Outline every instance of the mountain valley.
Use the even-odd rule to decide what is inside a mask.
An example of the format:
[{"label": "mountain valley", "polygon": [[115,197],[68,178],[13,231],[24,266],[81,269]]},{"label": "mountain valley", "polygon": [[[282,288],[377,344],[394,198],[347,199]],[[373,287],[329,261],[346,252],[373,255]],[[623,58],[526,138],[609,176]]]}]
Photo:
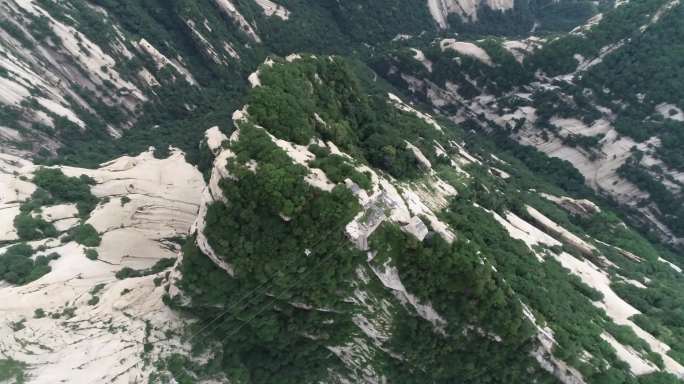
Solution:
[{"label": "mountain valley", "polygon": [[684,381],[684,235],[682,139],[684,120],[682,41],[684,7],[676,0],[585,1],[347,0],[175,0],[0,0],[0,383],[457,383],[672,384]]}]

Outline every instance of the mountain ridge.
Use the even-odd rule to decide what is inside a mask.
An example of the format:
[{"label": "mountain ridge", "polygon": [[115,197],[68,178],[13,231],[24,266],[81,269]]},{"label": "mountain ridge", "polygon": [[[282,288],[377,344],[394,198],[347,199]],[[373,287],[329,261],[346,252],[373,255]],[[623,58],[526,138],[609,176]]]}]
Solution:
[{"label": "mountain ridge", "polygon": [[[2,109],[0,154],[0,300],[6,313],[1,334],[0,381],[18,382],[283,383],[476,383],[489,382],[675,384],[684,376],[681,256],[675,245],[679,213],[662,209],[680,198],[677,181],[677,90],[661,91],[637,81],[631,88],[605,70],[608,62],[638,76],[677,45],[661,37],[679,32],[676,16],[684,9],[676,1],[646,0],[617,4],[579,2],[543,3],[364,1],[163,1],[2,0],[0,18]],[[636,203],[618,194],[598,196],[599,186],[643,199]],[[665,74],[678,75],[675,58],[662,67]],[[650,56],[637,53],[660,38]]]}]

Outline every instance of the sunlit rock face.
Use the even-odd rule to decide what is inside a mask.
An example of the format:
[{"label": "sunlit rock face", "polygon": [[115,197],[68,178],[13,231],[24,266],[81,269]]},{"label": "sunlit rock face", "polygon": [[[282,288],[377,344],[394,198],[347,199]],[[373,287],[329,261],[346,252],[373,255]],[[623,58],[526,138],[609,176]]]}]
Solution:
[{"label": "sunlit rock face", "polygon": [[[57,259],[50,262],[51,272],[23,286],[0,285],[0,311],[4,314],[0,322],[0,341],[8,357],[28,364],[27,380],[31,383],[45,383],[58,381],[92,383],[101,382],[126,383],[144,381],[153,368],[142,363],[144,359],[156,359],[188,348],[179,339],[168,335],[181,329],[186,321],[162,302],[169,271],[162,271],[142,277],[119,280],[114,275],[125,267],[140,270],[150,268],[162,259],[174,260],[180,250],[176,239],[187,235],[196,217],[205,184],[199,171],[185,161],[183,153],[175,150],[167,159],[155,159],[150,151],[134,157],[121,157],[94,169],[60,167],[67,176],[87,175],[96,180],[90,191],[101,201],[84,222],[94,227],[102,239],[98,246],[87,247],[72,240],[62,241],[58,238],[48,238],[27,243],[36,251],[33,256],[56,255]],[[19,205],[31,199],[31,193],[37,189],[31,180],[38,167],[25,160],[6,155],[1,158],[3,183],[0,195],[3,241],[17,241],[13,224]],[[62,237],[82,220],[72,203],[44,207],[37,215],[54,224]],[[98,256],[95,261],[86,257],[87,250],[95,250]],[[0,254],[7,252],[11,246],[3,246]]]}]

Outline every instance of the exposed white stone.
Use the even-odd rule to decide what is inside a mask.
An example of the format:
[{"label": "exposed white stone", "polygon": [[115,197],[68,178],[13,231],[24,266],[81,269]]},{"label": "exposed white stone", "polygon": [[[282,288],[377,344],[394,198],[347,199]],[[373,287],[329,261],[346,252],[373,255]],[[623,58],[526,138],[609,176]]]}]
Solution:
[{"label": "exposed white stone", "polygon": [[229,18],[249,37],[255,42],[260,43],[261,39],[257,34],[252,26],[239,11],[236,7],[231,0],[214,0],[214,1],[222,12]]},{"label": "exposed white stone", "polygon": [[[533,128],[527,128],[514,136],[522,144],[531,145],[550,156],[569,161],[585,178],[588,185],[598,191],[610,194],[619,202],[633,206],[640,199],[647,198],[648,194],[641,191],[633,184],[623,179],[617,175],[617,171],[627,160],[631,155],[632,148],[639,145],[629,138],[620,135],[613,129],[605,133],[605,137],[601,142],[601,152],[596,156],[592,156],[581,149],[566,146],[561,139],[555,136],[545,137],[537,130]],[[649,144],[643,143],[644,148]]]},{"label": "exposed white stone", "polygon": [[423,51],[419,49],[413,48],[410,49],[414,52],[414,58],[422,64],[428,71],[428,72],[432,72],[432,68],[433,64],[430,60],[427,59]]},{"label": "exposed white stone", "polygon": [[386,263],[381,266],[376,266],[371,263],[371,268],[374,273],[386,288],[390,289],[395,296],[401,301],[412,306],[421,317],[431,322],[436,328],[441,330],[447,324],[441,315],[436,312],[430,303],[424,304],[419,301],[417,297],[407,291],[400,278],[398,269]]},{"label": "exposed white stone", "polygon": [[582,375],[579,371],[553,355],[554,348],[556,347],[556,343],[553,331],[549,328],[540,326],[537,320],[528,306],[522,303],[524,316],[528,318],[537,328],[537,333],[538,347],[531,352],[531,354],[544,370],[550,373],[559,379],[562,384],[586,384]]},{"label": "exposed white stone", "polygon": [[559,237],[561,240],[575,248],[587,256],[592,256],[599,251],[593,246],[556,223],[531,206],[526,206],[527,213],[543,228],[549,233]]},{"label": "exposed white stone", "polygon": [[272,1],[268,0],[254,0],[262,9],[265,15],[270,16],[275,16],[280,18],[284,20],[288,20],[290,16],[290,11],[283,6]]},{"label": "exposed white stone", "polygon": [[432,169],[432,164],[422,152],[421,150],[414,145],[407,141],[405,141],[406,145],[406,148],[412,151],[415,157],[424,169],[428,171]]},{"label": "exposed white stone", "polygon": [[414,216],[409,223],[403,226],[402,228],[405,232],[409,233],[415,237],[421,242],[427,235],[429,231],[427,227],[418,216]]},{"label": "exposed white stone", "polygon": [[677,375],[684,375],[684,367],[670,357],[667,353],[671,348],[642,329],[630,320],[630,317],[640,312],[622,299],[610,288],[610,279],[607,274],[588,260],[580,260],[569,254],[564,252],[559,255],[553,255],[563,266],[582,279],[584,283],[601,292],[604,297],[602,301],[596,304],[605,310],[608,315],[616,324],[629,326],[633,329],[637,336],[647,342],[653,351],[661,355],[665,364],[667,371]]},{"label": "exposed white stone", "polygon": [[77,177],[84,174],[95,179],[97,183],[92,189],[93,194],[99,197],[111,197],[135,194],[172,201],[198,205],[199,195],[204,184],[197,169],[186,162],[183,153],[175,148],[167,159],[156,159],[151,150],[134,157],[128,156],[123,156],[115,160],[105,163],[99,169],[85,169],[70,167],[58,167],[68,176],[73,176]]},{"label": "exposed white stone", "polygon": [[228,41],[224,41],[223,47],[224,51],[230,55],[233,59],[240,60],[240,56],[239,54],[232,44],[231,45]]},{"label": "exposed white stone", "polygon": [[436,232],[446,241],[450,243],[456,239],[456,236],[450,228],[449,225],[440,220],[432,209],[426,205],[428,202],[423,200],[420,195],[407,185],[403,190],[401,194],[409,209],[412,215],[421,216],[427,219],[432,229]]},{"label": "exposed white stone", "polygon": [[430,116],[419,111],[403,102],[399,97],[391,93],[388,93],[388,97],[395,107],[406,112],[409,112],[414,114],[420,118],[427,123],[434,127],[437,131],[442,131],[441,126]]},{"label": "exposed white stone", "polygon": [[153,87],[157,87],[161,85],[154,75],[148,70],[146,68],[142,68],[138,73],[138,77],[148,85],[146,86]]},{"label": "exposed white stone", "polygon": [[542,46],[544,40],[534,36],[528,38],[523,40],[511,40],[505,41],[501,44],[506,50],[510,52],[519,63],[523,63],[524,59],[535,51]]},{"label": "exposed white stone", "polygon": [[313,186],[326,191],[330,191],[336,186],[327,176],[324,171],[316,168],[309,168],[308,163],[315,159],[315,155],[309,151],[307,146],[297,145],[284,140],[278,139],[269,134],[269,135],[276,145],[285,151],[295,163],[302,165],[308,168],[309,172],[305,179],[306,182]]},{"label": "exposed white stone", "polygon": [[649,288],[641,282],[636,280],[630,279],[620,276],[620,279],[625,282],[629,284],[638,288],[645,289]]},{"label": "exposed white stone", "polygon": [[[71,242],[64,244],[54,239],[31,243],[35,247],[40,244],[47,248],[38,254],[58,253],[61,257],[50,263],[52,271],[35,281],[20,287],[0,285],[0,340],[4,355],[30,364],[30,383],[74,382],[106,382],[121,384],[145,381],[154,368],[140,362],[146,342],[155,345],[149,356],[154,359],[176,352],[187,352],[190,348],[175,336],[167,337],[165,331],[181,332],[185,321],[161,301],[165,288],[154,283],[155,278],[163,278],[163,274],[123,280],[115,279],[114,274],[123,267],[148,268],[162,257],[175,258],[179,249],[164,238],[186,236],[197,211],[204,182],[199,171],[185,161],[182,153],[174,151],[168,159],[155,159],[149,151],[135,157],[122,157],[93,170],[63,167],[65,174],[72,176],[88,174],[99,183],[91,188],[97,197],[109,197],[109,202],[96,208],[88,222],[103,234],[102,244],[97,248],[100,260],[88,260],[81,245]],[[43,207],[42,217],[55,221],[55,225],[79,219],[71,217],[77,212],[73,205]],[[18,169],[16,178],[25,171],[36,168],[19,159],[13,166]],[[52,318],[51,314],[60,313],[67,308],[74,308],[74,317]],[[87,303],[93,295],[90,291],[102,284],[98,303]],[[24,320],[25,329],[12,331],[10,323]],[[24,192],[16,193],[11,198],[25,198],[30,188],[24,188]],[[46,312],[45,318],[35,318],[34,313],[39,308]],[[6,169],[10,158],[3,155],[0,169]],[[122,205],[121,196],[129,196],[132,202]]]},{"label": "exposed white stone", "polygon": [[[223,192],[219,184],[221,180],[232,177],[229,173],[227,167],[229,158],[230,159],[236,156],[230,149],[222,149],[215,158],[209,183],[202,191],[201,201],[198,213],[190,231],[195,234],[197,245],[203,253],[209,257],[216,265],[224,270],[230,275],[234,276],[234,268],[216,253],[210,244],[204,232],[206,225],[206,215],[210,204],[217,201],[224,201]],[[236,130],[233,136],[231,136],[231,142],[239,137],[239,130]],[[206,133],[209,135],[216,135],[215,129],[213,133]]]},{"label": "exposed white stone", "polygon": [[14,226],[14,219],[21,213],[19,204],[14,204],[12,205],[3,205],[0,209],[0,241],[15,241],[19,239],[18,235]]},{"label": "exposed white stone", "polygon": [[255,88],[261,86],[261,84],[258,71],[252,73],[248,76],[248,80],[252,88]]},{"label": "exposed white stone", "polygon": [[596,121],[590,126],[588,126],[578,119],[572,118],[560,118],[554,115],[549,122],[560,129],[562,133],[560,134],[569,134],[585,136],[595,136],[601,134],[606,134],[612,130],[611,123],[605,119],[600,119]]},{"label": "exposed white stone", "polygon": [[299,54],[293,53],[295,54],[291,54],[287,56],[286,57],[286,61],[289,62],[293,62],[302,59],[302,56]]},{"label": "exposed white stone", "polygon": [[452,38],[448,38],[440,41],[440,47],[442,51],[446,51],[448,49],[452,50],[460,54],[474,58],[482,62],[487,65],[492,66],[493,64],[492,60],[485,50],[474,44],[470,42],[464,42],[458,41]]},{"label": "exposed white stone", "polygon": [[41,216],[45,221],[50,222],[54,222],[65,219],[74,218],[78,216],[78,210],[75,204],[64,204],[45,207],[43,206],[40,213],[34,213],[34,216]]},{"label": "exposed white stone", "polygon": [[576,27],[569,33],[573,34],[580,35],[584,36],[586,32],[590,31],[594,27],[602,21],[604,17],[602,13],[598,13],[592,17],[583,24]]},{"label": "exposed white stone", "polygon": [[656,106],[656,111],[661,114],[665,118],[677,121],[684,122],[684,111],[680,108],[673,104],[663,103]]},{"label": "exposed white stone", "polygon": [[[8,34],[0,31],[0,65],[10,72],[9,78],[0,79],[0,102],[4,104],[13,104],[32,95],[24,92],[30,89],[33,95],[40,94],[36,99],[42,107],[60,116],[64,116],[79,126],[84,127],[83,122],[77,118],[73,108],[77,106],[93,112],[88,102],[78,95],[72,87],[77,86],[92,91],[99,96],[103,93],[97,88],[110,83],[114,92],[106,97],[108,104],[114,104],[132,112],[142,102],[148,100],[143,92],[134,84],[124,79],[115,67],[117,61],[105,51],[104,47],[100,47],[73,27],[55,18],[38,3],[31,0],[3,1],[3,7],[8,15],[7,22],[12,24],[16,30],[21,32],[32,45],[30,49],[23,42]],[[36,40],[26,25],[27,17],[21,15],[44,18],[46,26],[59,38],[59,47],[55,47],[48,39]],[[119,37],[111,42],[112,47],[125,58],[130,58],[130,53],[122,43]],[[31,120],[43,122],[42,117],[34,116]]]},{"label": "exposed white stone", "polygon": [[20,212],[20,203],[29,199],[32,194],[36,189],[35,185],[29,181],[31,174],[35,169],[32,163],[12,155],[0,153],[0,242],[5,241],[13,241],[18,239],[14,225],[14,219]]},{"label": "exposed white stone", "polygon": [[604,58],[608,55],[616,51],[622,47],[626,42],[625,40],[621,40],[615,43],[601,48],[597,56],[591,60],[584,60],[578,63],[579,64],[575,72],[575,73],[579,73],[584,72],[596,65],[602,63]]},{"label": "exposed white stone", "polygon": [[676,265],[662,258],[659,258],[659,261],[666,264],[672,268],[674,270],[679,273],[682,273],[682,269]]},{"label": "exposed white stone", "polygon": [[[248,76],[248,80],[252,88],[255,88],[261,86],[261,82],[259,77],[260,75],[260,69],[257,69],[256,71],[252,73]],[[264,63],[264,65],[269,66],[273,66],[274,62],[271,58],[267,58]],[[295,57],[291,55],[287,57],[290,58]],[[245,106],[242,110],[246,110],[247,106]],[[235,120],[235,117],[232,119]]]},{"label": "exposed white stone", "polygon": [[[603,297],[602,302],[594,302],[598,307],[603,308],[611,319],[617,324],[631,327],[639,337],[648,343],[652,350],[658,353],[662,356],[668,371],[679,375],[684,374],[684,368],[666,354],[670,347],[646,332],[631,321],[630,317],[640,312],[620,297],[610,288],[611,280],[607,273],[588,260],[580,260],[565,252],[558,254],[549,251],[546,255],[551,255],[565,267],[580,278],[584,283],[602,293]],[[543,244],[548,246],[561,245],[558,241],[512,214],[507,215],[508,220],[501,218],[498,214],[492,213],[495,217],[508,231],[511,236],[523,240],[531,248],[538,244]],[[568,232],[554,227],[554,233]],[[539,261],[543,262],[543,258],[538,255]]]},{"label": "exposed white stone", "polygon": [[604,245],[609,246],[616,250],[625,257],[633,261],[638,262],[643,262],[644,260],[640,257],[632,253],[621,248],[595,239],[595,241]]},{"label": "exposed white stone", "polygon": [[397,34],[392,40],[393,42],[400,41],[404,41],[409,40],[414,37],[412,35],[404,34]]},{"label": "exposed white stone", "polygon": [[449,28],[448,19],[449,14],[458,14],[464,22],[472,22],[477,21],[477,12],[480,8],[485,7],[492,10],[503,11],[513,8],[514,4],[513,0],[427,0],[427,4],[430,12],[437,25],[442,29]]},{"label": "exposed white stone", "polygon": [[316,168],[309,169],[309,174],[305,176],[305,181],[311,185],[325,191],[329,192],[333,190],[336,185],[330,181],[324,171]]},{"label": "exposed white stone", "polygon": [[651,18],[649,24],[645,27],[647,27],[656,23],[666,14],[680,4],[680,0],[669,0],[660,7]]},{"label": "exposed white stone", "polygon": [[498,168],[494,167],[490,167],[489,169],[489,173],[500,178],[505,180],[510,178],[512,176],[511,175],[504,171]]},{"label": "exposed white stone", "polygon": [[463,165],[472,164],[470,163],[478,164],[482,164],[480,160],[471,155],[462,145],[457,143],[454,141],[450,141],[449,143],[451,147],[456,149],[459,155],[458,162]]},{"label": "exposed white stone", "polygon": [[216,155],[222,148],[223,142],[228,140],[227,136],[221,132],[218,126],[214,126],[205,132],[205,138],[208,148]]},{"label": "exposed white stone", "polygon": [[[193,35],[198,44],[202,45],[206,54],[214,63],[219,65],[223,65],[227,64],[227,60],[224,59],[223,55],[219,54],[219,52],[202,34],[198,29],[195,22],[192,20],[186,20],[185,23],[192,32],[192,36]],[[234,57],[232,53],[230,57]]]},{"label": "exposed white stone", "polygon": [[[512,238],[522,240],[530,249],[534,251],[538,245],[542,245],[550,247],[563,245],[562,243],[547,234],[536,227],[530,224],[511,212],[508,212],[505,219],[497,213],[484,209],[487,211],[504,227]],[[539,261],[543,261],[543,257],[535,251],[534,253]]]},{"label": "exposed white stone", "polygon": [[644,375],[656,371],[658,368],[652,363],[641,357],[633,348],[623,345],[608,333],[602,333],[601,338],[610,344],[616,351],[618,358],[627,363],[630,367],[631,372],[635,375]]},{"label": "exposed white stone", "polygon": [[197,85],[196,81],[190,72],[179,63],[171,60],[165,56],[160,52],[151,44],[147,40],[143,38],[137,44],[138,48],[149,55],[155,62],[158,70],[168,65],[175,69],[178,73],[184,77],[187,82],[193,85]]},{"label": "exposed white stone", "polygon": [[561,195],[560,197],[545,193],[540,193],[541,196],[555,203],[572,214],[587,217],[601,212],[601,209],[594,203],[586,199],[575,199]]},{"label": "exposed white stone", "polygon": [[412,216],[404,200],[394,185],[382,177],[377,182],[377,186],[366,202],[360,201],[363,205],[363,210],[346,226],[345,231],[352,242],[361,250],[368,250],[368,239],[373,233],[384,221],[389,220],[399,224],[404,225],[410,222]]}]

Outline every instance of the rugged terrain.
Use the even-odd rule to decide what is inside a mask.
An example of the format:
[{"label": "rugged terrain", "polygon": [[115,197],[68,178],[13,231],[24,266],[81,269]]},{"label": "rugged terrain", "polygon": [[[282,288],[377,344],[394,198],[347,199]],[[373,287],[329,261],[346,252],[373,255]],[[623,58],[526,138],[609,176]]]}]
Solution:
[{"label": "rugged terrain", "polygon": [[[42,207],[28,214],[46,224],[34,234],[21,226],[13,228],[18,216],[25,215],[26,208],[20,208],[39,188],[32,181],[33,173],[39,168],[28,161],[9,155],[2,156],[2,192],[3,242],[28,241],[3,247],[2,269],[5,282],[0,290],[2,318],[0,341],[3,357],[26,364],[29,382],[141,382],[152,369],[146,346],[164,338],[166,353],[182,351],[185,345],[173,337],[186,321],[163,304],[161,282],[169,275],[158,273],[173,264],[179,250],[178,240],[186,235],[195,218],[204,185],[200,172],[185,162],[182,153],[176,151],[164,160],[154,159],[150,151],[135,157],[121,157],[94,170],[67,167],[59,168],[64,178],[85,175],[93,179],[90,189],[99,202],[86,217],[79,213],[76,200]],[[152,269],[148,276],[123,280],[117,279],[125,267],[134,270]],[[22,246],[29,246],[27,254],[17,261],[8,257]],[[18,274],[19,287],[8,283],[10,273]],[[47,270],[39,268],[40,259],[48,257]],[[42,185],[56,195],[57,185]],[[92,228],[94,233],[80,237],[85,228]],[[35,265],[20,262],[24,257],[36,261]],[[49,226],[55,234],[45,236]]]},{"label": "rugged terrain", "polygon": [[[227,383],[679,383],[684,377],[684,306],[681,248],[681,103],[677,57],[682,8],[677,1],[655,0],[620,3],[468,1],[251,1],[1,0],[0,5],[0,353],[0,382]],[[670,82],[657,88],[645,79],[655,64],[661,69],[654,80]]]},{"label": "rugged terrain", "polygon": [[[586,25],[575,28],[569,35],[542,38],[532,37],[522,40],[481,39],[473,42],[464,42],[451,38],[415,45],[408,41],[377,59],[377,68],[386,73],[395,83],[407,88],[419,99],[432,105],[459,123],[476,124],[486,130],[503,131],[519,143],[534,147],[548,155],[570,162],[583,176],[587,185],[595,191],[636,212],[635,219],[643,228],[673,243],[681,243],[681,186],[684,179],[680,159],[682,118],[679,103],[681,95],[677,88],[679,71],[670,68],[677,60],[669,61],[669,54],[679,48],[674,36],[681,28],[679,21],[684,10],[677,0],[628,4],[592,17]],[[665,89],[655,87],[655,83],[666,84]]]}]

